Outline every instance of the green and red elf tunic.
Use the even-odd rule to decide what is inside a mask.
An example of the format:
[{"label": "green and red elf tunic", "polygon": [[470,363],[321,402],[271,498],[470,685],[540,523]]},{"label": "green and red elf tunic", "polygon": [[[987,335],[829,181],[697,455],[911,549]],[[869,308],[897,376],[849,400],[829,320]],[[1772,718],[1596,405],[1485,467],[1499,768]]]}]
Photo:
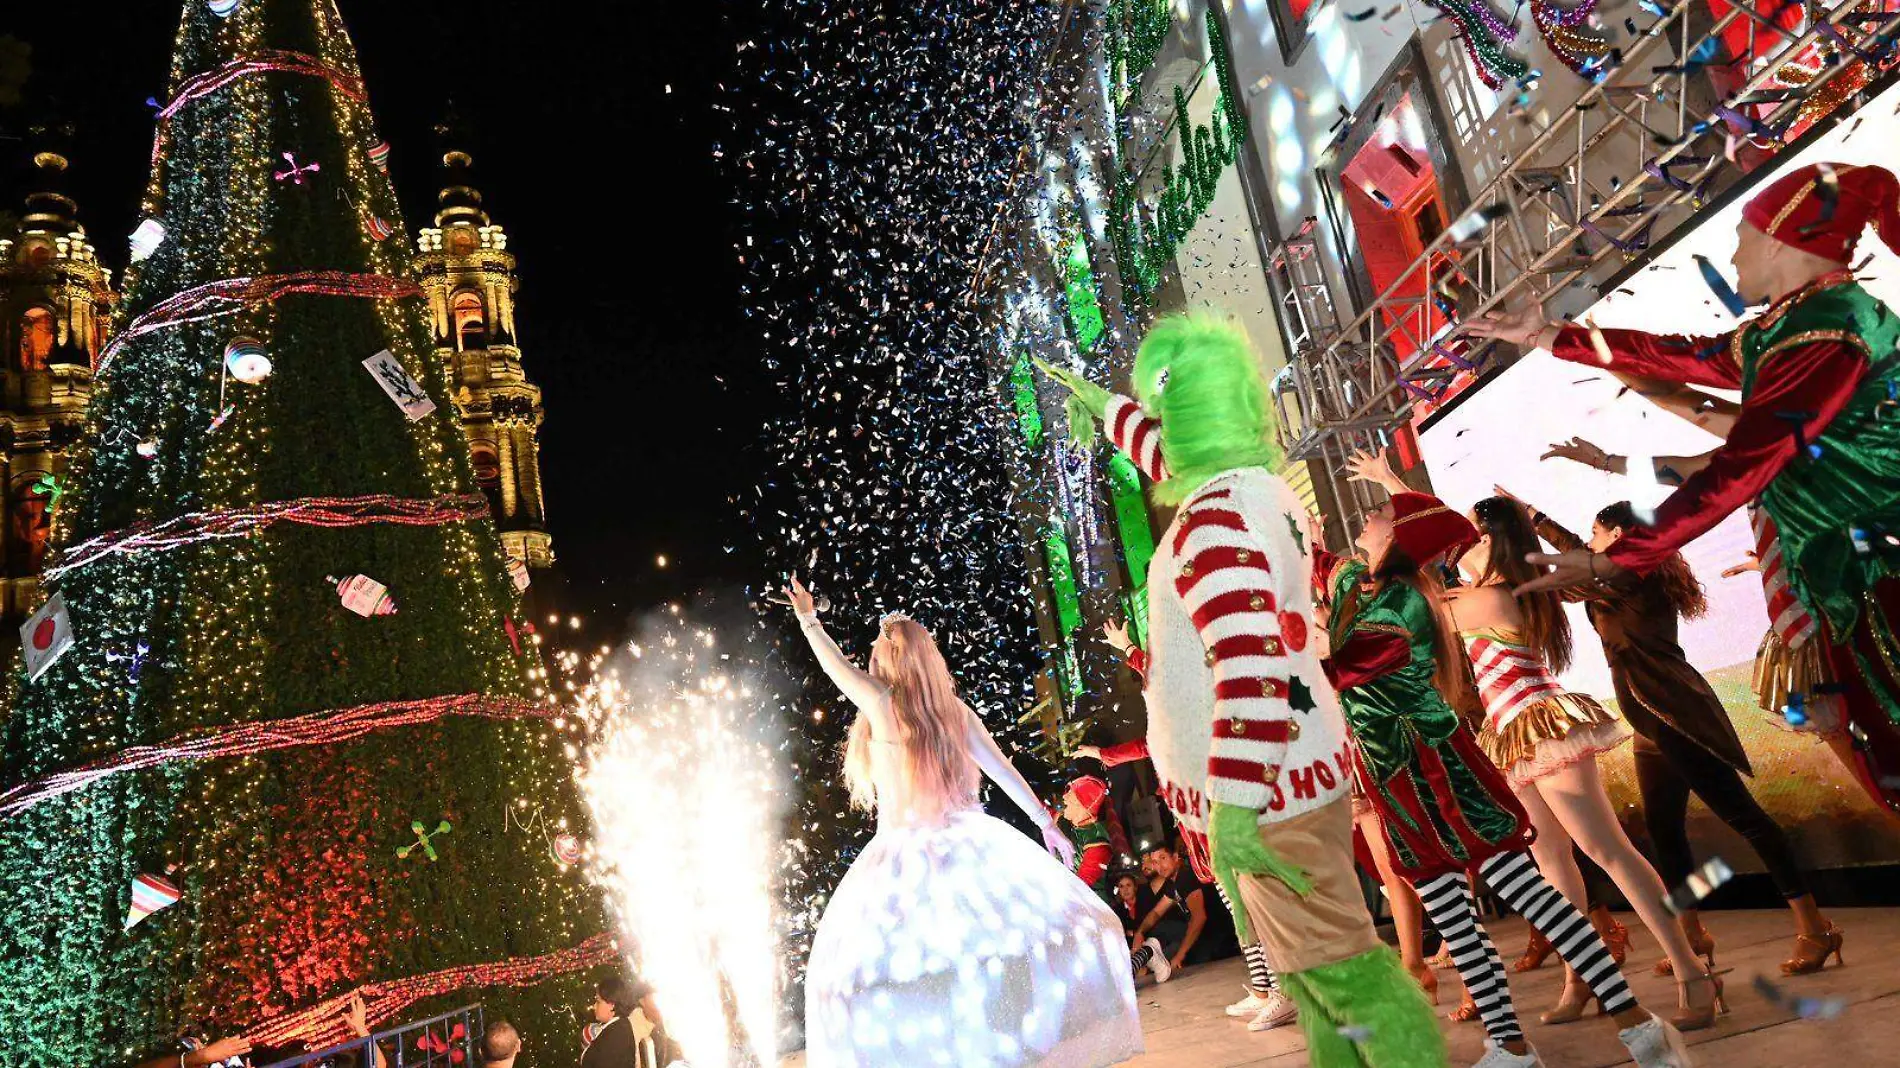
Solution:
[{"label": "green and red elf tunic", "polygon": [[[1865,766],[1863,784],[1882,804],[1900,809],[1900,804],[1900,589],[1900,317],[1856,283],[1847,266],[1860,233],[1871,221],[1888,246],[1900,248],[1900,183],[1882,168],[1819,164],[1798,169],[1769,186],[1745,208],[1744,219],[1776,240],[1844,264],[1720,337],[1651,334],[1632,330],[1599,331],[1615,370],[1676,382],[1742,391],[1742,410],[1725,443],[1658,508],[1652,525],[1626,534],[1606,555],[1621,567],[1646,575],[1677,550],[1753,500],[1773,522],[1789,587],[1822,628],[1822,649]],[[1551,349],[1560,359],[1600,366],[1603,360],[1587,328],[1567,327]]]},{"label": "green and red elf tunic", "polygon": [[1484,754],[1471,730],[1435,687],[1435,612],[1422,594],[1403,582],[1374,583],[1363,560],[1323,555],[1321,561],[1332,594],[1331,651],[1327,670],[1337,688],[1354,743],[1355,773],[1363,794],[1377,813],[1398,872],[1413,881],[1467,869],[1494,855],[1524,849],[1532,837],[1531,825],[1502,773]]}]

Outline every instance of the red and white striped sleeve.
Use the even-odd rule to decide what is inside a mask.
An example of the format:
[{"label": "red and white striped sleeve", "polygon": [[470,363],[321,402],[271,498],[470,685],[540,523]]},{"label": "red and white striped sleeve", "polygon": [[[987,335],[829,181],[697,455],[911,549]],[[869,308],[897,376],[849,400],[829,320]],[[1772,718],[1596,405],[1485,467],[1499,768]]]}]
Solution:
[{"label": "red and white striped sleeve", "polygon": [[1271,567],[1262,537],[1251,531],[1227,488],[1203,490],[1185,504],[1174,534],[1175,557],[1184,561],[1174,581],[1201,639],[1215,679],[1215,705],[1208,773],[1208,794],[1213,801],[1258,809],[1267,807],[1295,727],[1289,702],[1289,676],[1281,636]]},{"label": "red and white striped sleeve", "polygon": [[1139,470],[1153,482],[1165,481],[1169,476],[1161,451],[1159,422],[1145,415],[1137,402],[1120,394],[1111,394],[1104,415],[1104,424],[1114,446],[1130,458]]}]

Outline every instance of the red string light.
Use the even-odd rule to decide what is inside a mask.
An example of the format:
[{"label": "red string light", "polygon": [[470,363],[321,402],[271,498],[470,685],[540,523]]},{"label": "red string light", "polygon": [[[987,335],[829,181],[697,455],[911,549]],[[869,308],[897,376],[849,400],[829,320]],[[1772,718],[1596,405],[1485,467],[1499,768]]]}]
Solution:
[{"label": "red string light", "polygon": [[412,282],[387,276],[333,271],[311,271],[291,274],[224,279],[187,289],[159,303],[137,316],[105,346],[94,369],[102,373],[125,344],[136,337],[171,327],[237,313],[253,305],[269,302],[290,294],[311,294],[379,299],[396,299],[421,295],[421,288]]},{"label": "red string light", "polygon": [[486,498],[480,494],[448,495],[431,498],[406,498],[382,494],[347,497],[316,497],[268,503],[243,509],[214,509],[158,521],[147,521],[95,536],[64,549],[58,563],[45,570],[49,580],[112,555],[169,550],[206,541],[245,537],[280,523],[335,528],[380,524],[432,526],[484,518],[488,513]]},{"label": "red string light", "polygon": [[266,49],[238,56],[220,67],[194,75],[182,83],[176,93],[157,114],[159,125],[154,141],[153,162],[157,165],[169,120],[189,102],[214,92],[242,77],[269,72],[291,73],[325,79],[346,96],[360,103],[367,103],[366,91],[361,77],[329,66],[315,56],[288,50]]},{"label": "red string light", "polygon": [[456,967],[403,979],[369,983],[294,1013],[276,1017],[254,1027],[243,1036],[254,1046],[275,1047],[298,1041],[315,1051],[348,1039],[350,1032],[342,1016],[355,995],[364,998],[370,1028],[386,1022],[418,1001],[466,989],[501,986],[528,987],[555,976],[573,973],[613,962],[619,954],[610,936],[600,933],[572,947],[546,955]]},{"label": "red string light", "polygon": [[481,694],[456,694],[416,700],[386,702],[315,712],[279,720],[258,721],[205,730],[190,731],[160,744],[130,747],[114,755],[70,769],[22,782],[0,793],[0,818],[12,816],[41,802],[114,775],[180,761],[251,755],[285,748],[348,743],[369,733],[393,727],[426,724],[451,714],[492,719],[555,718],[561,711],[521,699]]}]

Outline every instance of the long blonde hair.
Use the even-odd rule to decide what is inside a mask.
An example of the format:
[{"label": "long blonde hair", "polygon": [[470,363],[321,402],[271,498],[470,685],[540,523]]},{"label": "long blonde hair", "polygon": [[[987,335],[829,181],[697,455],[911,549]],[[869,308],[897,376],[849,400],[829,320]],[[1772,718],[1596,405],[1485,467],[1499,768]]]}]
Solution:
[{"label": "long blonde hair", "polygon": [[[910,818],[934,823],[947,814],[975,803],[979,773],[968,747],[967,730],[972,713],[959,698],[947,664],[928,630],[904,616],[887,617],[870,655],[870,674],[890,689],[892,713],[898,736],[878,741],[902,746],[902,766],[907,797],[881,799],[885,804],[900,803]],[[872,811],[880,802],[872,776],[870,719],[861,712],[851,726],[845,750],[845,773],[853,805]]]}]

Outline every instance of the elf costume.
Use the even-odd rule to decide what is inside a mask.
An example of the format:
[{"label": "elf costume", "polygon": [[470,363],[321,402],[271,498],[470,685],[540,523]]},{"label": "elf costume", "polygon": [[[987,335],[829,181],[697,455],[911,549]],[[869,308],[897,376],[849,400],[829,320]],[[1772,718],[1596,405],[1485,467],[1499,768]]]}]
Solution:
[{"label": "elf costume", "polygon": [[[1590,923],[1539,872],[1527,851],[1535,831],[1508,781],[1437,686],[1439,650],[1458,668],[1465,667],[1456,636],[1423,591],[1418,574],[1479,538],[1471,522],[1430,495],[1401,491],[1391,499],[1391,543],[1373,574],[1361,559],[1325,559],[1332,596],[1328,672],[1337,688],[1353,735],[1355,775],[1366,800],[1376,812],[1397,872],[1415,887],[1425,911],[1442,935],[1488,1034],[1488,1048],[1479,1068],[1540,1066],[1534,1049],[1514,1055],[1507,1048],[1524,1040],[1502,962],[1479,920],[1467,872],[1474,868],[1497,895],[1547,939],[1612,1017],[1639,1009],[1607,946]],[[1640,1068],[1682,1068],[1689,1064],[1680,1035],[1659,1018],[1650,1015],[1617,1033]]]},{"label": "elf costume", "polygon": [[1101,818],[1101,810],[1108,795],[1108,785],[1102,780],[1092,776],[1082,776],[1071,782],[1066,795],[1091,816],[1087,822],[1069,821],[1071,839],[1077,847],[1077,875],[1081,880],[1099,893],[1105,894],[1109,888],[1108,874],[1113,858],[1113,846],[1107,825]]},{"label": "elf costume", "polygon": [[[1817,693],[1839,693],[1860,760],[1863,786],[1890,810],[1900,807],[1900,530],[1900,317],[1857,284],[1849,267],[1861,232],[1871,223],[1887,246],[1900,252],[1900,183],[1884,168],[1836,163],[1799,167],[1762,190],[1744,209],[1744,221],[1775,240],[1842,265],[1718,338],[1652,334],[1630,330],[1600,330],[1615,369],[1656,379],[1742,391],[1742,409],[1725,443],[1659,507],[1653,524],[1628,533],[1605,554],[1616,564],[1644,575],[1735,510],[1756,500],[1766,521],[1767,545],[1779,544],[1779,566],[1763,577],[1784,582],[1802,611],[1778,610],[1767,675],[1787,688],[1781,703],[1801,704]],[[1551,349],[1558,358],[1594,365],[1601,361],[1588,329],[1567,327]]]},{"label": "elf costume", "polygon": [[1229,324],[1206,318],[1172,317],[1157,325],[1139,350],[1134,371],[1136,400],[1111,395],[1071,373],[1049,369],[1152,480],[1157,499],[1180,506],[1151,563],[1149,584],[1148,749],[1170,804],[1188,834],[1205,834],[1214,873],[1242,906],[1234,918],[1244,940],[1257,932],[1299,1009],[1312,1064],[1321,1068],[1446,1065],[1446,1047],[1422,993],[1374,932],[1352,867],[1348,745],[1336,695],[1324,676],[1312,629],[1311,550],[1305,543],[1305,511],[1293,491],[1271,471],[1280,462],[1261,369],[1243,334]]}]

